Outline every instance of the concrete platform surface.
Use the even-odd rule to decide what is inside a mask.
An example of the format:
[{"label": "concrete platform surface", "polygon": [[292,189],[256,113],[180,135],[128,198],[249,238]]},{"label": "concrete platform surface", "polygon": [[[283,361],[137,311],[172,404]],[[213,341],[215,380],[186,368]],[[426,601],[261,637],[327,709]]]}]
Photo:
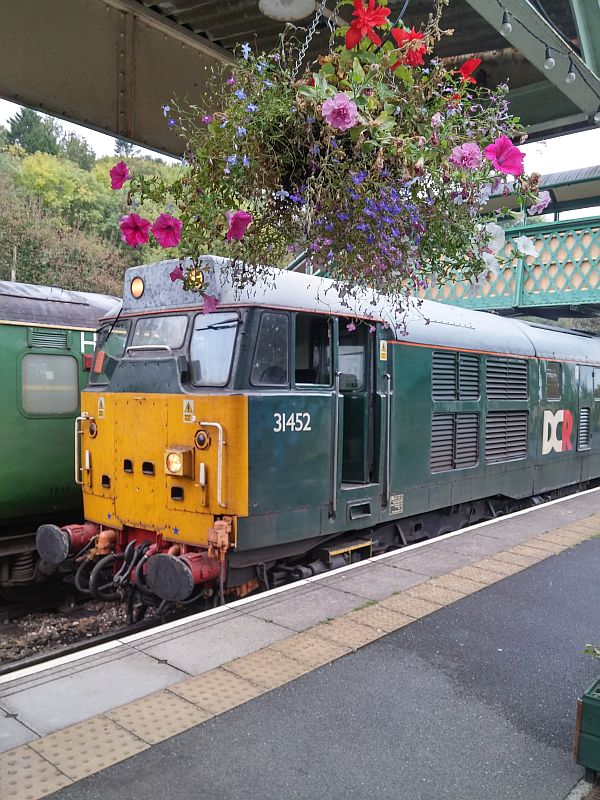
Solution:
[{"label": "concrete platform surface", "polygon": [[600,540],[600,488],[411,547],[230,604],[0,678],[0,797],[4,800],[38,800],[67,785],[64,798],[171,796],[184,798],[299,797],[456,798],[565,798],[582,772],[570,762],[570,740],[576,697],[598,671],[597,662],[580,654],[587,641],[600,642],[597,586]]},{"label": "concrete platform surface", "polygon": [[575,699],[598,672],[598,664],[580,653],[588,640],[600,641],[597,582],[600,559],[600,539],[596,538],[548,559],[396,631],[363,648],[230,711],[55,794],[56,800],[93,800],[118,796],[122,800],[190,800],[246,800],[253,797],[263,800],[403,800],[545,800],[566,797],[583,773],[571,760]]}]

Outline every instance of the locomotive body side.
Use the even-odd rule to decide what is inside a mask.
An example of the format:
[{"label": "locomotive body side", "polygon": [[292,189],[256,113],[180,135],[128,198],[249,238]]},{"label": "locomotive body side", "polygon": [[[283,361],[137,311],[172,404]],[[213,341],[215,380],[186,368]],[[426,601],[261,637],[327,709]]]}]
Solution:
[{"label": "locomotive body side", "polygon": [[83,396],[77,471],[83,485],[86,526],[41,527],[37,540],[50,561],[74,555],[86,544],[92,595],[109,570],[116,569],[119,595],[126,579],[140,602],[176,602],[228,592],[239,594],[327,569],[396,545],[436,535],[513,508],[535,495],[549,496],[584,485],[600,476],[599,411],[594,404],[593,372],[600,364],[600,347],[594,338],[547,330],[490,315],[428,303],[410,310],[407,336],[398,336],[391,308],[380,298],[368,296],[351,311],[323,279],[277,271],[263,291],[236,292],[227,282],[225,264],[209,257],[209,279],[220,284],[208,292],[220,295],[218,311],[205,314],[196,296],[167,281],[172,261],[127,271],[123,312],[105,322],[88,389]]}]

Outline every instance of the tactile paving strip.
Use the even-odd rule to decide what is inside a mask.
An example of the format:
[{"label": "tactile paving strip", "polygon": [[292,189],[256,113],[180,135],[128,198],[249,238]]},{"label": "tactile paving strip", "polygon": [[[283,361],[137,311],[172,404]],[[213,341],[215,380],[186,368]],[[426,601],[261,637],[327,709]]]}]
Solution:
[{"label": "tactile paving strip", "polygon": [[[454,571],[454,575],[472,580],[485,586],[490,585],[499,581],[505,576],[498,571],[492,571],[480,568],[477,561],[476,564],[464,567]],[[490,556],[488,560],[496,562],[496,556]],[[521,571],[524,567],[518,566],[514,571]]]},{"label": "tactile paving strip", "polygon": [[352,648],[315,635],[311,632],[306,632],[272,643],[269,647],[301,662],[312,668],[316,668],[332,661],[352,651]]},{"label": "tactile paving strip", "polygon": [[0,754],[0,794],[3,800],[37,800],[72,783],[72,780],[27,745]]},{"label": "tactile paving strip", "polygon": [[268,648],[264,648],[255,652],[230,662],[225,665],[227,669],[244,678],[268,689],[276,688],[306,673],[310,669],[307,665]]},{"label": "tactile paving strip", "polygon": [[497,576],[496,581],[522,571],[523,567],[519,565],[509,564],[503,561],[498,560],[493,556],[489,556],[470,568],[476,570],[481,582],[484,582],[486,575],[492,574]]},{"label": "tactile paving strip", "polygon": [[355,649],[359,648],[379,638],[383,635],[383,631],[379,631],[374,628],[366,626],[350,620],[345,616],[336,619],[330,622],[325,622],[320,624],[312,630],[318,635]]},{"label": "tactile paving strip", "polygon": [[265,692],[264,688],[253,684],[223,668],[218,668],[169,687],[170,691],[197,705],[215,714],[219,714],[231,709],[259,696]]},{"label": "tactile paving strip", "polygon": [[527,543],[528,546],[545,551],[551,555],[561,553],[569,547],[564,544],[557,544],[543,540],[538,537],[530,540]]},{"label": "tactile paving strip", "polygon": [[147,744],[105,716],[97,716],[30,743],[31,747],[73,780],[79,780],[140,752],[148,748]]},{"label": "tactile paving strip", "polygon": [[380,604],[395,611],[416,619],[426,616],[438,610],[442,607],[440,604],[419,598],[400,593],[387,598]]},{"label": "tactile paving strip", "polygon": [[189,702],[167,690],[164,690],[125,705],[104,714],[149,744],[154,744],[182,732],[211,718],[214,714]]},{"label": "tactile paving strip", "polygon": [[465,596],[464,593],[439,587],[430,581],[411,588],[406,591],[406,594],[426,600],[431,600],[442,605],[446,605],[456,601]]},{"label": "tactile paving strip", "polygon": [[515,552],[511,549],[496,554],[497,559],[509,563],[520,565],[524,568],[531,566],[539,562],[541,559],[537,557],[525,556]]},{"label": "tactile paving strip", "polygon": [[352,621],[386,632],[390,632],[398,629],[414,621],[411,617],[405,615],[377,604],[366,607],[355,611],[348,614],[346,618]]},{"label": "tactile paving strip", "polygon": [[449,574],[433,577],[431,583],[442,588],[459,592],[465,596],[479,591],[483,588],[480,583],[468,578],[449,573]]}]

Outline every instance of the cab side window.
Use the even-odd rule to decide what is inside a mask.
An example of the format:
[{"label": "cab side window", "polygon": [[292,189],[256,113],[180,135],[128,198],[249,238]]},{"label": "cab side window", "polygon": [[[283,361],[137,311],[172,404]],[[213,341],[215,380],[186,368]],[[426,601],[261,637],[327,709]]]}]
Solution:
[{"label": "cab side window", "polygon": [[284,313],[264,312],[261,316],[260,327],[251,370],[251,383],[256,386],[289,386],[289,317]]},{"label": "cab side window", "polygon": [[297,313],[295,320],[295,384],[331,385],[332,364],[331,353],[331,323],[329,319],[320,315]]}]

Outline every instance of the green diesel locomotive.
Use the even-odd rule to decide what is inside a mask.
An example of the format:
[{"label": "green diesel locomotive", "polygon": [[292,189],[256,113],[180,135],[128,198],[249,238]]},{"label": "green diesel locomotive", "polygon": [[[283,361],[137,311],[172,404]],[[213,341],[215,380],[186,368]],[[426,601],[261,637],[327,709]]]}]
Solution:
[{"label": "green diesel locomotive", "polygon": [[35,549],[35,531],[41,521],[50,518],[63,522],[81,509],[81,496],[74,479],[73,424],[79,412],[80,390],[85,387],[94,349],[97,321],[117,302],[115,298],[102,295],[67,291],[55,288],[0,281],[0,437],[2,457],[0,461],[0,595],[15,597],[21,589],[42,578]]},{"label": "green diesel locomotive", "polygon": [[589,486],[600,477],[600,343],[593,337],[429,302],[410,305],[404,336],[385,297],[366,295],[349,306],[325,278],[275,270],[268,284],[238,292],[229,282],[224,260],[207,257],[204,267],[207,293],[220,299],[216,310],[203,314],[202,297],[168,279],[177,262],[164,262],[127,270],[122,311],[102,322],[90,383],[83,394],[77,439],[77,471],[83,488],[85,523],[62,527],[43,525],[38,532],[38,547],[45,560],[57,564],[84,551],[79,582],[96,596],[130,596],[135,604],[187,602],[204,596],[215,602],[342,565],[398,545],[438,535],[531,503]]}]

